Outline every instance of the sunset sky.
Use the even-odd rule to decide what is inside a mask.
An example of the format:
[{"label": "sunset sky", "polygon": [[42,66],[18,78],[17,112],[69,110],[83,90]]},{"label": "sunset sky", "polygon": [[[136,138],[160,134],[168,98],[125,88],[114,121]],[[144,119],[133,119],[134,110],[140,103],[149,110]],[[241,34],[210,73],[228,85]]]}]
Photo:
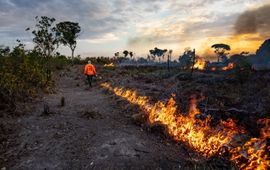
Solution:
[{"label": "sunset sky", "polygon": [[[33,45],[31,41],[32,37],[31,33],[24,30],[28,27],[34,28],[35,22],[34,16],[47,16],[56,18],[57,22],[67,20],[77,22],[81,25],[82,31],[78,41],[78,46],[75,53],[84,56],[98,56],[102,55],[111,56],[118,51],[129,50],[134,51],[137,56],[143,56],[147,54],[149,50],[155,47],[170,49],[174,50],[174,56],[179,56],[186,47],[196,48],[198,54],[205,56],[210,55],[211,51],[210,46],[215,43],[228,43],[232,48],[232,53],[244,51],[254,52],[264,40],[270,38],[270,0],[162,0],[56,0],[0,0],[0,45],[14,46],[16,43],[16,39],[21,39],[30,49]],[[69,49],[63,47],[58,50],[65,54],[70,54]]]}]

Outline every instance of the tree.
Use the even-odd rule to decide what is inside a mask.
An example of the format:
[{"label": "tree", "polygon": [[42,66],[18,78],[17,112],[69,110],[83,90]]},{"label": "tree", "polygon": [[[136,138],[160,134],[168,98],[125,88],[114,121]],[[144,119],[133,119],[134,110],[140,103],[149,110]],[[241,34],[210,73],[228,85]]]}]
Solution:
[{"label": "tree", "polygon": [[191,70],[195,62],[195,48],[192,52],[191,48],[187,47],[189,48],[185,48],[185,50],[183,54],[183,56],[182,54],[179,58],[180,66],[185,69],[190,69],[191,67]]},{"label": "tree", "polygon": [[164,57],[164,56],[168,50],[166,49],[163,50],[156,47],[155,46],[154,50],[149,50],[150,53],[153,59],[155,59],[155,57],[159,57],[159,61],[160,61],[160,57]]},{"label": "tree", "polygon": [[126,49],[124,52],[123,50],[124,57],[127,57],[129,53]]},{"label": "tree", "polygon": [[170,61],[172,56],[173,50],[169,50],[167,57],[167,68],[169,72],[170,70]]},{"label": "tree", "polygon": [[[35,18],[37,23],[36,24],[36,30],[33,30],[32,33],[34,35],[33,42],[36,44],[35,49],[40,52],[43,53],[41,54],[47,58],[49,58],[50,57],[54,50],[58,48],[59,43],[56,31],[56,27],[54,26],[53,25],[55,21],[55,19],[54,18],[50,18],[46,16],[41,16],[40,19],[37,15]],[[30,30],[28,27],[26,30]]]},{"label": "tree", "polygon": [[134,56],[133,52],[130,51],[129,54],[131,58]]},{"label": "tree", "polygon": [[[54,18],[50,18],[46,16],[41,16],[40,19],[37,15],[35,18],[37,23],[36,24],[36,30],[33,30],[32,33],[34,36],[33,41],[35,44],[35,50],[39,52],[46,58],[46,62],[47,82],[50,80],[51,70],[50,72],[49,63],[49,59],[51,56],[53,52],[53,51],[57,49],[59,45],[58,34],[57,36],[56,28],[54,25],[55,20]],[[30,29],[31,28],[27,28],[26,31],[29,31]]]},{"label": "tree", "polygon": [[66,22],[61,22],[57,24],[56,23],[57,34],[59,37],[59,41],[64,44],[62,45],[68,46],[71,50],[72,54],[71,55],[72,61],[74,58],[74,52],[76,48],[77,43],[76,39],[77,39],[81,30],[81,28],[78,23],[71,22],[69,21],[64,21]]},{"label": "tree", "polygon": [[119,57],[120,55],[119,51],[118,53],[117,51],[114,55],[115,57]]},{"label": "tree", "polygon": [[229,54],[225,52],[232,50],[231,49],[230,46],[226,44],[215,44],[210,47],[215,49],[215,53],[217,54],[218,58],[217,62],[218,61],[219,63],[220,59],[221,58],[222,58],[224,62],[224,60],[228,60],[227,59],[226,55]]}]

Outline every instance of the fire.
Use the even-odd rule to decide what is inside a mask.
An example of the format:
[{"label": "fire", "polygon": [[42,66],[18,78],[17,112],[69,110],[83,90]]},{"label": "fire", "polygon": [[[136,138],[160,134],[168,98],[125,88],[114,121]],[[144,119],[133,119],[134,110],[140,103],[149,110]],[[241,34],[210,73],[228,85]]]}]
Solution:
[{"label": "fire", "polygon": [[216,67],[212,67],[214,68],[211,68],[211,71],[216,71]]},{"label": "fire", "polygon": [[196,107],[196,101],[194,97],[192,98],[190,108],[189,114],[186,116],[180,113],[177,113],[176,101],[172,98],[169,99],[167,103],[159,101],[154,104],[150,104],[148,97],[144,96],[138,96],[135,91],[129,90],[125,90],[121,88],[112,88],[110,84],[105,84],[100,85],[109,90],[114,92],[117,96],[121,96],[131,103],[137,105],[147,114],[149,123],[160,123],[166,127],[170,136],[176,140],[181,141],[186,143],[195,150],[204,156],[209,157],[219,153],[220,149],[231,141],[232,137],[237,133],[237,129],[235,124],[233,120],[221,121],[219,126],[215,128],[210,127],[210,122],[211,118],[209,115],[205,120],[195,119],[196,115],[201,113]]},{"label": "fire", "polygon": [[102,66],[107,67],[112,67],[116,66],[112,63],[108,64],[105,64]]},{"label": "fire", "polygon": [[200,70],[204,70],[206,65],[206,62],[204,61],[200,58],[199,57],[194,65],[194,68]]},{"label": "fire", "polygon": [[[233,160],[240,168],[241,169],[251,170],[256,169],[264,170],[265,169],[269,169],[270,165],[269,152],[270,148],[269,143],[267,146],[267,137],[269,140],[270,136],[270,119],[263,119],[258,122],[260,122],[265,125],[261,130],[261,138],[252,138],[248,141],[241,147],[239,147],[235,148],[230,151],[231,155],[231,160]],[[243,164],[243,160],[245,160],[244,162]],[[268,149],[268,154],[267,152]]]},{"label": "fire", "polygon": [[[169,135],[177,141],[181,141],[187,144],[197,152],[206,157],[210,157],[221,153],[223,146],[228,147],[230,155],[230,159],[238,165],[240,169],[268,169],[270,163],[266,151],[270,149],[266,142],[266,138],[269,138],[269,128],[270,120],[266,120],[266,125],[262,130],[262,139],[253,138],[241,147],[231,147],[230,143],[235,135],[238,134],[241,128],[238,128],[233,120],[229,119],[226,121],[220,121],[219,125],[215,127],[210,126],[211,117],[207,115],[206,120],[196,119],[196,115],[200,114],[200,112],[197,108],[197,100],[192,96],[189,112],[186,116],[177,112],[177,108],[175,100],[171,97],[166,103],[159,101],[152,105],[148,96],[140,96],[133,90],[124,90],[126,89],[115,87],[114,89],[109,83],[104,83],[100,86],[113,92],[118,96],[122,97],[132,104],[137,105],[144,111],[148,119],[148,123],[152,124],[157,123],[161,124],[165,126]],[[243,164],[242,157],[247,158]]]},{"label": "fire", "polygon": [[233,63],[229,63],[228,65],[222,68],[223,71],[232,70],[235,66],[235,64]]}]

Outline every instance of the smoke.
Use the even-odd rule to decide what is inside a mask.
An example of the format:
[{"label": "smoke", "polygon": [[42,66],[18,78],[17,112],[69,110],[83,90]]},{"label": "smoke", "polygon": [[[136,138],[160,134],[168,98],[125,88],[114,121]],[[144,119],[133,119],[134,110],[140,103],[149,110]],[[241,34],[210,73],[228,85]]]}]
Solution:
[{"label": "smoke", "polygon": [[253,34],[258,33],[260,34],[261,38],[269,38],[270,34],[270,4],[255,9],[246,11],[239,16],[234,26],[236,35],[247,34]]}]

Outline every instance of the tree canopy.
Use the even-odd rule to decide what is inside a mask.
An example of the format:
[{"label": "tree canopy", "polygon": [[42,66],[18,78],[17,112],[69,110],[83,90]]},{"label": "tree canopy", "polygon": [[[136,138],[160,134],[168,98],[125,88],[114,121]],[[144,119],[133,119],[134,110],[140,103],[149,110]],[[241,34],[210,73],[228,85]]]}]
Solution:
[{"label": "tree canopy", "polygon": [[221,57],[223,60],[227,60],[227,59],[226,55],[229,54],[225,52],[228,51],[232,50],[231,49],[229,45],[225,44],[215,44],[210,47],[215,49],[215,53],[217,54],[218,58],[218,63]]},{"label": "tree canopy", "polygon": [[61,22],[56,25],[57,33],[58,37],[59,35],[59,40],[63,45],[67,46],[71,49],[72,53],[72,58],[74,57],[74,53],[77,43],[77,41],[76,40],[79,35],[80,31],[81,33],[81,28],[78,23],[71,22],[69,21],[64,21],[66,22]]},{"label": "tree canopy", "polygon": [[[33,42],[36,44],[35,49],[41,52],[45,57],[49,57],[55,49],[57,49],[59,45],[58,43],[59,43],[56,32],[56,28],[54,25],[55,20],[54,18],[50,18],[46,16],[42,16],[40,17],[36,16],[35,18],[37,23],[36,24],[36,30],[33,30],[32,33],[34,35]],[[30,30],[31,29],[27,28],[26,31]]]}]

